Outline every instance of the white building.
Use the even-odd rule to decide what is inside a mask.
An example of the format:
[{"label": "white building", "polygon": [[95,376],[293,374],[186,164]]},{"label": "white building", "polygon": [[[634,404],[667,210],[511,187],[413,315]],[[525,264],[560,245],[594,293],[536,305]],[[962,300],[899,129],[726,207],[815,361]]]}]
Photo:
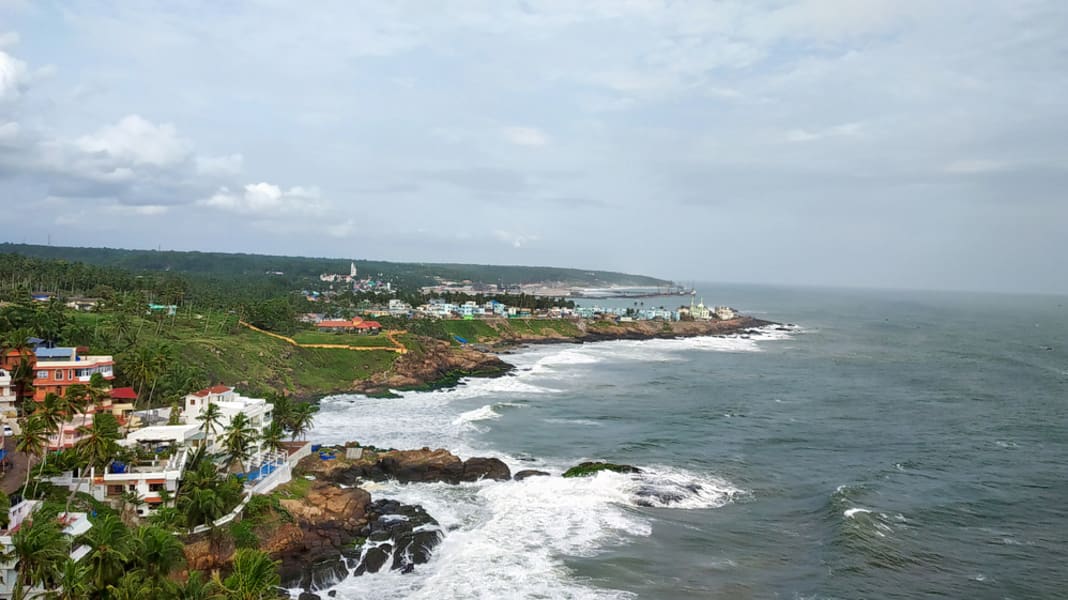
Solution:
[{"label": "white building", "polygon": [[725,306],[716,306],[714,310],[714,314],[717,319],[722,320],[730,320],[736,318],[737,314],[735,310],[729,307]]},{"label": "white building", "polygon": [[[6,556],[14,549],[13,536],[20,527],[32,520],[31,516],[41,503],[36,500],[22,500],[12,505],[8,512],[8,527],[4,530],[0,530],[0,556]],[[82,535],[93,527],[86,513],[65,513],[58,516],[64,526],[63,533],[72,538]],[[7,599],[12,597],[17,576],[18,560],[0,560],[0,599]],[[70,557],[77,563],[91,551],[87,545],[79,545],[70,552]],[[38,589],[29,591],[28,597],[37,597],[45,590]]]},{"label": "white building", "polygon": [[0,369],[0,416],[14,416],[17,411],[15,389],[12,383],[12,378],[11,373],[4,369]]},{"label": "white building", "polygon": [[[245,397],[234,391],[233,387],[218,385],[185,396],[185,404],[182,416],[184,423],[198,425],[202,422],[198,419],[210,403],[219,406],[221,415],[217,430],[207,435],[206,441],[210,452],[220,452],[223,434],[237,414],[244,414],[248,419],[249,424],[256,432],[258,437],[268,428],[272,421],[273,405],[262,399]],[[261,442],[257,439],[252,450],[253,462],[262,451]]]}]

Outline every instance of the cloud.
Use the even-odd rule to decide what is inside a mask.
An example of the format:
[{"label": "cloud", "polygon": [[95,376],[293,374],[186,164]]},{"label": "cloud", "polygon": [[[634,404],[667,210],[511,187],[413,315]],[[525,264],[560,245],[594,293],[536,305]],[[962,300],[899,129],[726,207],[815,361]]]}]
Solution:
[{"label": "cloud", "polygon": [[549,141],[547,136],[541,131],[535,128],[525,127],[508,127],[503,130],[503,134],[506,140],[515,145],[538,147],[547,145]]},{"label": "cloud", "polygon": [[13,31],[8,32],[0,32],[0,48],[16,45],[20,42],[20,37],[18,33]]},{"label": "cloud", "polygon": [[520,248],[540,239],[539,235],[533,235],[513,232],[502,230],[495,230],[492,235],[497,239],[515,248]]},{"label": "cloud", "polygon": [[170,124],[154,124],[138,115],[128,115],[115,124],[106,126],[89,135],[78,138],[75,142],[76,147],[85,154],[94,155],[102,154],[116,161],[133,165],[150,165],[160,167],[174,165],[190,159],[192,152],[192,144],[178,135],[175,127]]},{"label": "cloud", "polygon": [[0,145],[14,145],[18,138],[20,130],[20,125],[16,122],[9,122],[5,123],[0,123]]},{"label": "cloud", "polygon": [[274,184],[262,182],[245,185],[241,191],[232,191],[225,187],[219,189],[216,193],[200,202],[202,205],[234,213],[257,216],[266,219],[296,215],[312,215],[321,214],[324,209],[318,188],[292,187],[285,190]]},{"label": "cloud", "polygon": [[954,161],[946,165],[942,170],[946,173],[960,175],[988,173],[1004,171],[1011,166],[1009,162],[996,160],[982,159],[964,159]]},{"label": "cloud", "polygon": [[29,75],[26,64],[22,61],[3,51],[0,51],[0,101],[9,101],[18,98],[22,93],[29,79]]},{"label": "cloud", "polygon": [[860,123],[847,123],[817,130],[795,129],[786,132],[785,137],[786,141],[793,142],[806,142],[815,141],[828,138],[845,137],[854,137],[860,135],[864,126]]},{"label": "cloud", "polygon": [[201,156],[196,157],[195,161],[197,173],[202,175],[217,176],[234,176],[238,175],[242,172],[244,160],[242,154],[232,154],[227,156],[207,157]]}]

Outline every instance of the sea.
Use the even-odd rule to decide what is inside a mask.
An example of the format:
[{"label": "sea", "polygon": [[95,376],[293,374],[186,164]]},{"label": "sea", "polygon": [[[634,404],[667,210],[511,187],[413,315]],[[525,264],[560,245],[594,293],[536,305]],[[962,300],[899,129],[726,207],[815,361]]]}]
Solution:
[{"label": "sea", "polygon": [[[704,301],[792,327],[763,329],[758,335],[530,346],[502,356],[518,368],[510,377],[467,380],[454,389],[405,393],[387,400],[348,395],[325,398],[311,439],[329,444],[351,441],[397,448],[443,447],[460,456],[497,456],[515,470],[542,469],[555,476],[464,484],[369,484],[371,495],[423,505],[441,524],[444,536],[429,562],[409,574],[386,572],[349,578],[329,588],[341,599],[770,598],[807,599],[916,598],[1009,599],[1068,598],[1068,297],[773,287],[699,284]],[[586,460],[605,460],[639,466],[642,475],[602,473],[590,478],[563,479],[559,473]],[[690,298],[642,298],[645,305],[679,306]]]}]

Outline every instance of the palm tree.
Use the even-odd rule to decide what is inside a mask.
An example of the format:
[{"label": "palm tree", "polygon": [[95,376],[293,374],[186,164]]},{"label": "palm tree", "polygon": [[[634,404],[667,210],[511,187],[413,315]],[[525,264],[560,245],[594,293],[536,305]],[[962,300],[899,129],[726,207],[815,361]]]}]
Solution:
[{"label": "palm tree", "polygon": [[38,415],[44,424],[50,435],[61,434],[62,425],[65,420],[65,415],[64,410],[65,404],[62,398],[53,393],[48,393],[42,402],[36,406],[35,415]]},{"label": "palm tree", "polygon": [[23,453],[27,456],[26,479],[23,488],[24,492],[28,489],[33,457],[38,457],[42,460],[47,451],[49,435],[45,423],[36,413],[23,421],[20,434],[16,438],[15,450]]},{"label": "palm tree", "polygon": [[56,582],[57,589],[49,595],[50,600],[82,600],[90,596],[91,590],[88,580],[88,567],[68,557],[62,564]]},{"label": "palm tree", "polygon": [[181,541],[173,534],[163,529],[152,526],[142,526],[135,531],[134,536],[137,551],[136,560],[147,577],[158,585],[174,571],[185,563],[184,547]]},{"label": "palm tree", "polygon": [[122,575],[116,582],[109,584],[101,591],[101,597],[110,600],[157,600],[162,597],[159,588],[145,578],[144,574],[139,571],[130,571]]},{"label": "palm tree", "polygon": [[183,600],[218,600],[222,598],[218,587],[213,580],[203,580],[201,572],[197,571],[190,571],[184,584],[179,584],[177,597]]},{"label": "palm tree", "polygon": [[288,398],[280,394],[272,394],[267,399],[272,406],[273,420],[281,424],[283,428],[288,429],[291,423],[294,405]]},{"label": "palm tree", "polygon": [[271,560],[267,554],[258,550],[244,548],[238,550],[233,561],[233,572],[221,582],[217,573],[214,580],[223,590],[228,600],[261,600],[277,597],[280,578],[277,568],[278,562]]},{"label": "palm tree", "polygon": [[21,600],[27,597],[30,590],[37,586],[51,587],[60,576],[61,565],[68,557],[69,544],[58,521],[51,515],[42,512],[31,522],[19,528],[12,538],[12,549],[1,557],[4,562],[17,561],[17,573],[12,596],[13,600]]},{"label": "palm tree", "polygon": [[263,431],[261,438],[262,443],[265,449],[274,452],[281,452],[283,448],[285,433],[281,423],[275,420]]},{"label": "palm tree", "polygon": [[293,411],[292,423],[290,428],[293,440],[296,440],[298,436],[304,439],[308,431],[311,430],[314,420],[314,415],[318,410],[318,406],[308,403],[302,403],[295,407]]},{"label": "palm tree", "polygon": [[129,530],[114,514],[107,513],[98,518],[87,532],[81,536],[80,542],[90,546],[90,552],[85,558],[88,573],[94,589],[97,593],[103,594],[120,579],[128,562],[133,558],[135,550]]},{"label": "palm tree", "polygon": [[205,443],[210,439],[220,430],[223,417],[221,407],[211,401],[197,418],[201,423],[201,428],[205,433],[206,438]]},{"label": "palm tree", "polygon": [[246,462],[250,456],[251,445],[256,441],[257,435],[256,429],[252,427],[248,418],[244,413],[237,413],[231,420],[225,432],[224,446],[228,456],[228,463],[232,465],[237,462]]},{"label": "palm tree", "polygon": [[[117,443],[114,436],[116,432],[108,431],[108,427],[96,426],[106,414],[96,414],[93,426],[82,426],[76,431],[82,436],[75,445],[74,450],[78,461],[87,468],[102,470],[109,464],[120,448]],[[81,483],[80,479],[73,491],[68,497],[66,508],[68,512],[72,501],[79,491]],[[93,484],[90,478],[90,489]]]},{"label": "palm tree", "polygon": [[124,521],[128,524],[132,522],[133,518],[131,514],[136,515],[137,508],[144,505],[145,501],[138,492],[126,490],[120,494],[119,498],[120,508],[119,512]]}]

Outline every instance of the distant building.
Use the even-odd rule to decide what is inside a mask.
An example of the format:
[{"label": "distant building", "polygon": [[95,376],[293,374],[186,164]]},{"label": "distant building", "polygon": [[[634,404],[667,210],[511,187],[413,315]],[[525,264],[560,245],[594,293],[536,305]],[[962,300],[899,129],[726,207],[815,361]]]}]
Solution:
[{"label": "distant building", "polygon": [[714,310],[714,314],[717,319],[722,320],[729,320],[733,319],[737,317],[737,312],[733,309],[729,307],[725,306],[717,306]]},{"label": "distant building", "polygon": [[79,312],[90,312],[96,309],[99,304],[99,299],[94,298],[72,297],[65,303],[65,306]]},{"label": "distant building", "polygon": [[354,317],[349,320],[323,320],[315,324],[319,331],[332,332],[351,332],[369,334],[376,334],[380,332],[382,326],[376,321],[366,321],[359,317]]}]

